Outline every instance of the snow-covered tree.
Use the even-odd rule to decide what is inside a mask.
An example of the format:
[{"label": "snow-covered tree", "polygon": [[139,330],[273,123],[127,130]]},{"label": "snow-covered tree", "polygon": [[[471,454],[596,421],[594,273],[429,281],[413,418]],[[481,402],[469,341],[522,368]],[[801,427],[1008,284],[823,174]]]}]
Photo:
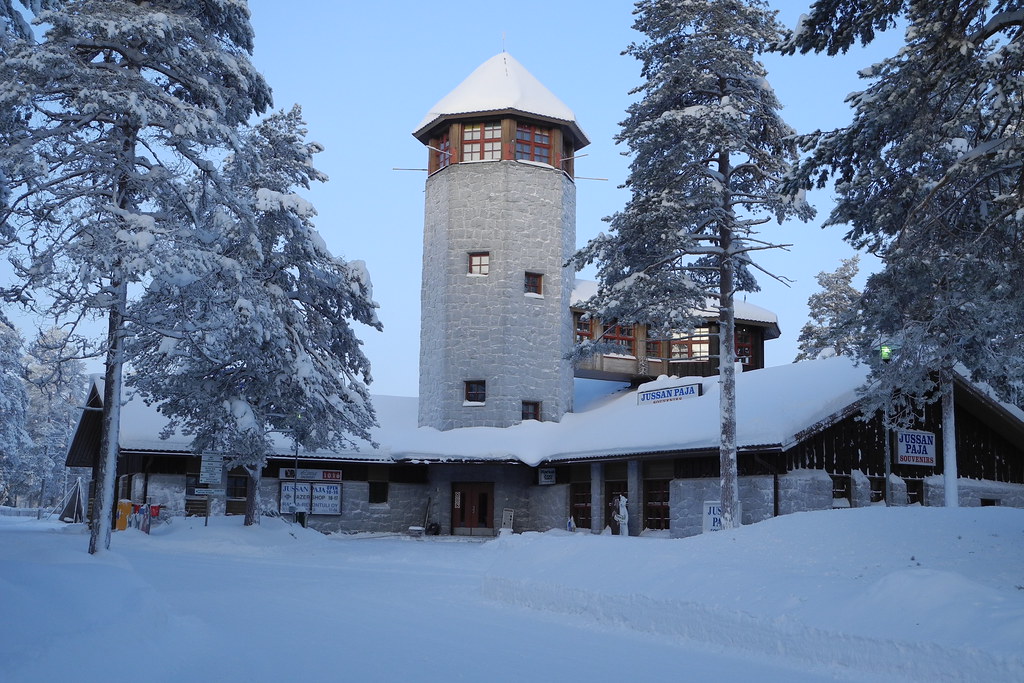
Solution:
[{"label": "snow-covered tree", "polygon": [[95,519],[90,540],[90,553],[109,547],[119,424],[129,286],[141,285],[158,260],[154,246],[175,239],[178,232],[193,228],[180,222],[181,217],[193,218],[184,210],[169,214],[155,205],[173,196],[175,181],[191,169],[211,173],[220,150],[230,144],[236,127],[270,104],[270,90],[248,60],[253,38],[246,4],[235,0],[55,0],[36,19],[47,29],[40,42],[24,41],[13,44],[0,61],[0,111],[31,102],[31,117],[12,134],[9,145],[0,152],[0,168],[10,169],[7,181],[12,191],[0,222],[20,247],[14,264],[21,280],[6,291],[6,298],[48,306],[52,315],[78,317],[90,313],[107,317],[104,410]]},{"label": "snow-covered tree", "polygon": [[815,277],[821,290],[808,297],[809,320],[801,329],[798,341],[798,354],[794,361],[818,358],[822,353],[831,350],[837,355],[847,355],[852,353],[853,340],[848,331],[840,330],[839,324],[857,309],[860,292],[852,286],[852,280],[857,275],[859,267],[859,254],[847,259],[843,259],[839,268],[832,272],[821,272]]},{"label": "snow-covered tree", "polygon": [[245,467],[250,477],[246,524],[258,523],[257,485],[264,466],[270,432],[282,432],[306,449],[346,447],[355,438],[368,440],[375,418],[366,388],[371,379],[369,365],[350,323],[354,320],[380,330],[370,279],[362,262],[332,257],[313,224],[314,208],[295,191],[327,178],[313,167],[313,155],[321,150],[318,144],[305,141],[306,129],[298,107],[270,116],[242,136],[238,151],[226,164],[225,183],[238,200],[236,213],[227,213],[221,200],[203,205],[215,188],[197,186],[193,191],[195,211],[203,215],[204,235],[222,256],[217,269],[184,284],[173,269],[157,273],[146,294],[133,309],[133,318],[148,321],[133,344],[133,362],[139,370],[128,381],[184,431],[194,435],[193,448],[198,452],[231,453],[231,465]]},{"label": "snow-covered tree", "polygon": [[[835,182],[838,201],[826,224],[849,225],[848,241],[883,258],[884,270],[867,280],[860,320],[867,333],[859,354],[874,367],[867,406],[885,407],[891,420],[902,423],[911,420],[919,404],[944,398],[945,464],[956,467],[951,385],[955,366],[962,362],[975,379],[986,381],[1008,398],[1018,395],[1024,376],[1024,294],[1018,285],[1024,265],[1024,137],[1021,126],[1024,61],[1024,14],[1018,4],[1003,0],[859,2],[851,0],[819,0],[791,38],[780,45],[783,51],[844,51],[856,41],[869,42],[876,31],[906,22],[906,44],[898,54],[864,70],[861,75],[871,82],[868,88],[847,98],[854,109],[854,122],[842,129],[808,135],[801,143],[810,153],[794,180],[803,186]],[[896,347],[892,362],[883,365],[876,350],[879,339]],[[946,470],[947,505],[955,500],[955,471]]]},{"label": "snow-covered tree", "polygon": [[21,357],[22,338],[4,314],[0,311],[0,504],[6,503],[11,490],[22,481],[27,458],[32,442],[26,429],[28,400],[24,382],[24,370]]},{"label": "snow-covered tree", "polygon": [[[811,153],[794,179],[805,186],[835,182],[838,201],[826,224],[847,225],[847,240],[880,256],[889,272],[870,279],[867,289],[882,288],[865,301],[886,305],[891,319],[893,297],[902,303],[910,323],[920,326],[935,359],[964,363],[976,379],[987,381],[1007,398],[1020,391],[1023,371],[1019,330],[1024,328],[1024,292],[1016,285],[1024,255],[1024,192],[1024,131],[1021,126],[1024,61],[1024,13],[1015,4],[996,0],[920,2],[855,3],[849,0],[819,0],[782,50],[839,52],[900,20],[907,23],[906,46],[896,55],[861,72],[871,83],[865,91],[849,96],[855,118],[848,127],[806,136],[801,143]],[[959,314],[942,317],[949,306],[965,309]]]},{"label": "snow-covered tree", "polygon": [[632,91],[642,98],[629,107],[617,141],[626,143],[633,157],[626,185],[633,193],[625,209],[609,218],[610,232],[594,239],[573,257],[577,268],[598,262],[598,294],[585,306],[603,320],[647,324],[662,334],[691,330],[699,323],[698,311],[716,308],[720,324],[721,466],[723,522],[728,528],[739,524],[736,454],[734,293],[756,290],[753,253],[776,246],[757,237],[757,227],[773,218],[809,217],[810,209],[802,199],[782,196],[777,187],[796,155],[791,130],[778,115],[779,103],[756,56],[782,34],[774,14],[759,0],[642,0],[636,4],[634,28],[647,37],[624,51],[641,61],[644,83]]},{"label": "snow-covered tree", "polygon": [[[40,332],[36,340],[29,346],[25,361],[25,374],[29,400],[27,428],[33,443],[26,459],[42,485],[46,481],[50,495],[46,498],[52,502],[62,482],[65,471],[65,460],[71,436],[81,414],[80,407],[84,398],[86,379],[81,360],[64,358],[68,334],[58,327]],[[48,502],[42,499],[39,505],[44,505]]]}]

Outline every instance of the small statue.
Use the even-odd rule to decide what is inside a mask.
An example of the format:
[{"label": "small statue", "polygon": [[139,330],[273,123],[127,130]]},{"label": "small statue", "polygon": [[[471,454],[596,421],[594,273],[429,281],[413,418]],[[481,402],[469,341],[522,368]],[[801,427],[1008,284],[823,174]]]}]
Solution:
[{"label": "small statue", "polygon": [[628,523],[629,515],[627,507],[627,498],[623,495],[619,495],[618,500],[618,513],[614,514],[613,518],[619,525],[619,536],[629,536]]}]

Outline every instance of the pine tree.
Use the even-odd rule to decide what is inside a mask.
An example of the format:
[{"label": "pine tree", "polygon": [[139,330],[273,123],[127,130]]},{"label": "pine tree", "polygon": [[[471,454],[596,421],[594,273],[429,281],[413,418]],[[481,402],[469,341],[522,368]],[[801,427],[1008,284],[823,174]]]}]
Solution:
[{"label": "pine tree", "polygon": [[41,332],[28,349],[25,360],[26,383],[29,399],[27,429],[33,441],[33,446],[27,457],[41,484],[46,483],[50,494],[46,500],[40,499],[41,506],[54,501],[58,486],[65,473],[65,460],[71,436],[78,421],[86,383],[82,361],[63,357],[67,347],[67,334],[58,327]]},{"label": "pine tree", "polygon": [[[1024,273],[1024,193],[1024,138],[1021,134],[1022,91],[1019,80],[1024,70],[1024,15],[1015,4],[1000,0],[864,3],[841,0],[819,0],[791,38],[780,45],[783,51],[844,51],[856,41],[869,42],[875,30],[890,27],[899,19],[907,23],[906,44],[898,54],[861,72],[872,83],[865,91],[850,96],[855,121],[843,129],[810,135],[801,144],[812,153],[795,177],[797,183],[823,185],[834,177],[839,200],[827,223],[849,225],[848,241],[883,258],[884,270],[868,279],[860,319],[866,333],[859,354],[872,365],[872,378],[864,408],[881,408],[894,424],[911,423],[924,403],[943,400],[947,505],[954,505],[957,498],[952,393],[954,370],[961,362],[976,379],[986,381],[1009,399],[1024,385],[1024,295],[1015,284]],[[889,363],[883,364],[876,351],[880,341],[897,348]]]},{"label": "pine tree", "polygon": [[27,303],[47,301],[50,314],[78,318],[97,313],[106,316],[104,407],[96,504],[89,549],[93,553],[109,546],[119,428],[128,289],[143,287],[152,268],[159,263],[154,246],[194,227],[168,221],[166,213],[154,211],[156,200],[174,196],[174,182],[191,168],[209,174],[219,150],[229,147],[236,127],[270,104],[270,90],[248,60],[253,45],[247,5],[233,0],[156,0],[144,3],[127,0],[54,0],[37,18],[47,29],[41,42],[22,41],[13,45],[0,59],[0,112],[31,104],[31,117],[13,132],[13,144],[0,152],[0,168],[8,169],[7,185],[13,190],[0,221],[7,235],[15,235],[20,249],[16,267],[21,280],[4,295]]},{"label": "pine tree", "polygon": [[13,489],[24,482],[26,465],[32,442],[26,429],[28,400],[23,379],[24,373],[21,358],[22,338],[7,318],[0,311],[0,504],[5,504]]},{"label": "pine tree", "polygon": [[776,246],[757,237],[757,227],[773,218],[810,217],[810,208],[798,197],[784,197],[777,188],[795,155],[791,129],[778,116],[779,104],[755,56],[782,34],[773,14],[759,0],[643,0],[636,4],[634,28],[648,37],[625,50],[640,61],[645,82],[632,92],[642,98],[629,108],[617,141],[626,143],[633,157],[626,185],[633,193],[625,209],[608,219],[611,232],[594,239],[572,259],[577,268],[598,262],[598,294],[585,305],[603,320],[647,324],[662,334],[691,330],[701,321],[697,315],[713,301],[720,321],[721,455],[723,522],[728,528],[739,524],[736,455],[734,295],[737,291],[756,291],[754,252]]},{"label": "pine tree", "polygon": [[[793,178],[804,187],[834,180],[838,201],[826,224],[848,226],[847,240],[881,257],[886,270],[867,281],[865,321],[876,317],[875,343],[861,349],[862,357],[877,364],[877,334],[897,334],[922,341],[926,349],[914,349],[915,366],[950,373],[955,363],[963,363],[977,380],[986,381],[1009,399],[1022,388],[1024,340],[1014,330],[1024,329],[1024,293],[1015,285],[1024,270],[1024,193],[1024,137],[1021,132],[1022,92],[1019,79],[1024,70],[1024,15],[1010,3],[986,0],[964,4],[947,0],[936,2],[853,3],[848,0],[819,0],[793,36],[780,47],[785,51],[844,51],[857,40],[866,42],[899,19],[908,23],[907,43],[900,53],[861,72],[871,85],[849,97],[855,116],[850,126],[805,137],[801,143],[811,154]],[[935,384],[908,376],[904,387],[913,389],[918,399],[932,392]],[[895,375],[893,364],[884,373]]]},{"label": "pine tree", "polygon": [[[232,453],[231,465],[245,467],[250,477],[246,524],[259,523],[257,487],[267,457],[269,432],[283,432],[305,449],[342,448],[358,439],[370,441],[369,428],[376,422],[366,387],[371,380],[368,361],[350,324],[353,320],[380,330],[369,277],[362,263],[332,257],[313,225],[314,208],[295,192],[325,178],[311,163],[320,145],[305,142],[305,125],[298,108],[272,115],[242,136],[238,152],[228,161],[224,181],[237,201],[238,214],[226,215],[222,203],[214,199],[204,221],[206,238],[217,245],[220,266],[186,285],[175,276],[176,267],[157,277],[133,310],[133,317],[149,321],[133,345],[133,358],[140,371],[128,381],[185,431],[194,435],[194,451]],[[192,191],[197,201],[215,190]]]},{"label": "pine tree", "polygon": [[837,355],[852,355],[855,342],[848,331],[840,330],[840,323],[857,310],[860,292],[852,286],[852,279],[857,275],[859,267],[859,255],[847,259],[843,259],[839,268],[832,272],[821,272],[815,277],[822,290],[813,294],[808,298],[809,320],[802,328],[798,340],[799,351],[794,362],[816,358],[830,350]]}]

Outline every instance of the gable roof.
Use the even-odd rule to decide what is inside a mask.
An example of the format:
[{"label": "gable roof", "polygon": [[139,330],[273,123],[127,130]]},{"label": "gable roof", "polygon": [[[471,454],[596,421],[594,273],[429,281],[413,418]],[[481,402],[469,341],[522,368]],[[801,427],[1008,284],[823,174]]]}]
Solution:
[{"label": "gable roof", "polygon": [[483,63],[454,89],[434,105],[412,134],[424,143],[432,128],[445,119],[475,114],[515,112],[523,113],[566,126],[576,138],[576,149],[589,145],[589,140],[580,128],[571,109],[542,84],[507,52],[502,52]]}]

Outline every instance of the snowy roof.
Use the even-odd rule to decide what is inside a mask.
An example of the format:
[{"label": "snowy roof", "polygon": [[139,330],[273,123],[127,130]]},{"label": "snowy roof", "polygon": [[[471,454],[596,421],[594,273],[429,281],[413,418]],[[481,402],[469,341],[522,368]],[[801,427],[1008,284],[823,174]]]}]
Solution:
[{"label": "snowy roof", "polygon": [[[735,316],[738,321],[761,323],[766,327],[766,339],[777,339],[781,334],[778,324],[778,318],[776,314],[759,306],[743,301],[734,301]],[[589,280],[576,279],[570,300],[572,306],[582,308],[582,304],[597,293],[597,282]],[[718,314],[715,304],[709,300],[707,309],[698,313],[705,314],[710,318],[717,318]]]},{"label": "snowy roof", "polygon": [[492,112],[516,111],[563,123],[571,129],[577,139],[577,149],[589,144],[589,140],[577,124],[574,113],[507,52],[502,52],[483,63],[453,90],[434,105],[412,134],[421,140],[437,122],[449,117]]},{"label": "snowy roof", "polygon": [[[529,465],[562,460],[599,458],[644,453],[718,449],[720,416],[718,377],[702,378],[662,377],[635,390],[623,391],[586,410],[565,415],[560,423],[528,421],[508,428],[472,427],[441,432],[431,428],[409,429],[397,426],[387,430],[388,445],[395,460],[449,461],[490,459],[503,461],[517,460]],[[867,369],[844,358],[831,358],[756,370],[737,374],[737,444],[740,449],[765,448],[789,448],[809,428],[852,411],[857,401],[857,390],[866,380]],[[638,391],[697,383],[702,385],[702,396],[651,404],[638,404]]]},{"label": "snowy roof", "polygon": [[[720,436],[719,377],[663,377],[632,390],[619,383],[577,379],[577,412],[566,414],[560,422],[527,421],[507,428],[471,427],[442,431],[417,425],[417,397],[374,396],[373,401],[380,425],[372,431],[379,448],[363,443],[358,451],[308,453],[300,450],[300,458],[372,462],[437,462],[480,461],[521,462],[532,467],[547,462],[629,456],[635,454],[717,450]],[[740,450],[786,450],[810,434],[857,410],[858,388],[864,384],[869,370],[844,357],[833,357],[744,372],[737,374],[737,445]],[[191,438],[177,433],[165,441],[158,436],[166,422],[162,415],[137,397],[130,397],[122,409],[121,449],[189,453]],[[701,384],[701,395],[654,403],[638,403],[638,392],[694,384]],[[1017,435],[1024,433],[1023,413],[1000,404],[1003,423]],[[292,456],[292,444],[284,435],[275,435],[275,455]],[[981,395],[977,386],[964,382],[971,393]]]},{"label": "snowy roof", "polygon": [[[609,457],[640,453],[716,449],[719,437],[719,378],[662,378],[641,386],[640,390],[697,383],[702,385],[701,396],[655,404],[638,404],[637,392],[615,382],[593,382],[580,387],[578,412],[565,415],[560,423],[529,421],[508,428],[472,427],[443,431],[417,425],[417,399],[413,397],[374,396],[373,401],[380,425],[372,434],[378,448],[362,442],[358,451],[308,453],[300,450],[300,457],[378,462],[419,461],[518,461],[532,466],[548,461]],[[797,435],[820,422],[850,410],[857,400],[857,389],[866,379],[866,367],[856,367],[846,358],[830,358],[741,373],[737,376],[737,443],[740,448],[786,448],[797,442]],[[120,446],[125,450],[187,453],[192,438],[176,432],[167,439],[159,438],[167,419],[138,397],[129,397],[122,410]],[[276,456],[291,456],[294,448],[285,435],[274,435]]]}]

